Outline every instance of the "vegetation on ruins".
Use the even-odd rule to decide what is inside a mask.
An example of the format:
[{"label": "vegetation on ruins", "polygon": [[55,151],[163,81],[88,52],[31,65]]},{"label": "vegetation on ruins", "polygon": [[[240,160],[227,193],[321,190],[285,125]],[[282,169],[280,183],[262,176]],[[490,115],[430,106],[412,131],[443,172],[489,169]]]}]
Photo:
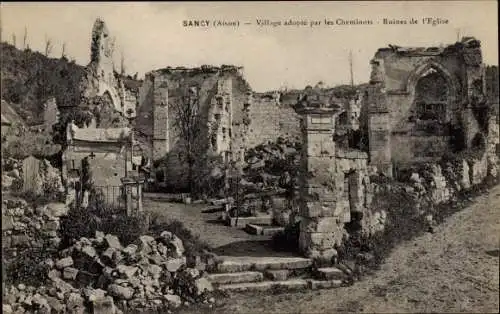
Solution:
[{"label": "vegetation on ruins", "polygon": [[34,132],[22,127],[12,127],[6,134],[2,134],[2,154],[3,158],[8,158],[23,159],[31,155],[41,158],[47,158],[57,153],[61,147],[52,141],[52,137],[48,133]]},{"label": "vegetation on ruins", "polygon": [[41,53],[32,51],[28,47],[23,51],[17,49],[13,45],[3,42],[0,45],[2,57],[2,62],[0,66],[2,87],[1,94],[2,98],[12,104],[16,110],[28,124],[37,124],[41,123],[44,102],[53,95],[56,99],[58,106],[73,106],[80,102],[80,80],[84,73],[84,68],[65,58],[48,58]]},{"label": "vegetation on ruins", "polygon": [[200,110],[199,98],[194,94],[192,90],[188,90],[179,101],[171,103],[172,108],[175,118],[173,126],[178,133],[180,139],[178,143],[179,147],[179,159],[187,164],[189,191],[194,192],[194,183],[193,179],[194,171],[194,166],[197,161],[197,157],[200,156],[201,148],[200,138],[202,134],[202,128]]}]

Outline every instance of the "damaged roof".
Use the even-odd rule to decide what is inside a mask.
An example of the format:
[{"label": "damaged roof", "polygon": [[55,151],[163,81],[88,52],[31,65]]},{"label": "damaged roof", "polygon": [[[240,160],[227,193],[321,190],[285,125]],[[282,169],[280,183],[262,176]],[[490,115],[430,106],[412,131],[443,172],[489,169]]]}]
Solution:
[{"label": "damaged roof", "polygon": [[[473,37],[463,37],[462,40],[453,44],[446,45],[442,45],[437,47],[403,47],[396,45],[390,44],[388,48],[382,48],[378,49],[379,52],[390,51],[402,54],[415,55],[439,55],[456,52],[461,48],[465,48],[472,49],[470,60],[471,64],[476,64],[479,57],[482,61],[480,50],[480,41]],[[477,51],[479,51],[479,56],[477,56]]]},{"label": "damaged roof", "polygon": [[130,128],[126,127],[118,128],[79,128],[75,124],[70,125],[71,131],[71,139],[79,141],[91,142],[112,143],[120,142],[126,140],[130,135]]}]

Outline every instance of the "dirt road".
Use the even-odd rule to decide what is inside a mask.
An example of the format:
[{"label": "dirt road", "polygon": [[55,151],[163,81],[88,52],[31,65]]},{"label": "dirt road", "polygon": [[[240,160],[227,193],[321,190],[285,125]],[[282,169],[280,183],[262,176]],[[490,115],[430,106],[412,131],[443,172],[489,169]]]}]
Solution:
[{"label": "dirt road", "polygon": [[[237,294],[222,300],[220,305],[209,311],[220,313],[291,313],[386,312],[398,313],[409,312],[451,312],[498,313],[499,305],[499,258],[500,236],[500,186],[495,186],[488,194],[478,197],[473,204],[447,219],[433,234],[429,233],[400,245],[393,251],[379,271],[352,286],[333,290],[311,291],[275,295],[269,294]],[[180,312],[193,313],[206,310],[187,308]]]}]

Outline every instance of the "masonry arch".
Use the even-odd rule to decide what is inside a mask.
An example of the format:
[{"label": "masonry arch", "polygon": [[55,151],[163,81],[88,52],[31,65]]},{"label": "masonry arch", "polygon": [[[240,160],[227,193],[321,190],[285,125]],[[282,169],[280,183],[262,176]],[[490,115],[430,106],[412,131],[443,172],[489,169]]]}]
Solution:
[{"label": "masonry arch", "polygon": [[[457,106],[457,94],[459,90],[459,84],[455,77],[440,63],[433,61],[422,64],[411,73],[407,82],[407,92],[408,92],[414,119],[425,122],[421,126],[422,130],[432,133],[440,133],[440,131],[446,132],[444,125],[451,121]],[[426,123],[431,121],[433,125]]]},{"label": "masonry arch", "polygon": [[415,68],[415,69],[410,75],[407,82],[406,87],[408,93],[414,102],[417,95],[419,86],[423,79],[428,78],[431,76],[438,79],[442,79],[447,89],[446,101],[449,109],[450,107],[455,105],[458,98],[459,85],[458,81],[453,74],[449,72],[447,68],[440,63],[435,61],[429,61]]},{"label": "masonry arch", "polygon": [[98,96],[104,97],[109,99],[110,100],[112,104],[114,109],[119,112],[122,112],[121,103],[120,99],[118,98],[116,90],[111,89],[113,88],[106,87],[102,89],[102,91]]}]

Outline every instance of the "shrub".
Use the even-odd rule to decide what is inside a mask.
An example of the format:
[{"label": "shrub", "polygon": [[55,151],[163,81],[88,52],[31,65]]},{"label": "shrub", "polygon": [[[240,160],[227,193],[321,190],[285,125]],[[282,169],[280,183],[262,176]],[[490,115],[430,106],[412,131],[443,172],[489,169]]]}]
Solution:
[{"label": "shrub", "polygon": [[149,233],[155,236],[159,235],[162,231],[168,231],[174,234],[182,240],[185,250],[187,256],[200,256],[204,255],[205,251],[209,249],[209,245],[205,241],[201,240],[199,236],[194,234],[187,228],[184,225],[181,221],[177,220],[173,220],[162,222],[157,219],[153,218],[149,229]]},{"label": "shrub", "polygon": [[149,216],[145,213],[132,216],[127,216],[124,209],[119,207],[115,207],[107,203],[95,193],[91,193],[88,208],[73,207],[68,213],[68,215],[61,220],[61,227],[62,243],[64,247],[70,245],[73,239],[78,239],[82,237],[94,237],[96,231],[101,231],[107,234],[113,234],[117,236],[123,245],[127,245],[134,241],[141,235],[147,232],[149,224]]}]

